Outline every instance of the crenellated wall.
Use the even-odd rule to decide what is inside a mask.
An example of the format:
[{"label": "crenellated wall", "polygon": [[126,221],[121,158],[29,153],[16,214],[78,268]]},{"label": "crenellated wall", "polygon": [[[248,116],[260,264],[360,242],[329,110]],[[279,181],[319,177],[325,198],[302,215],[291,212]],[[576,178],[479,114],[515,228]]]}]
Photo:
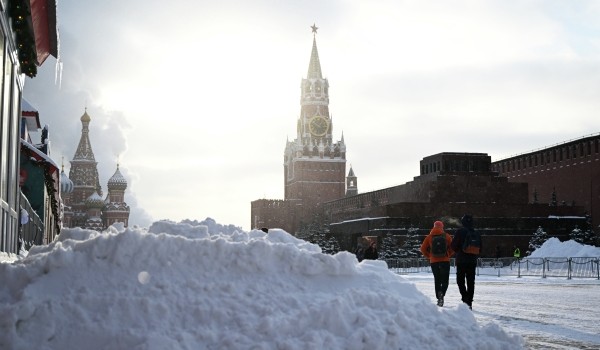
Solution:
[{"label": "crenellated wall", "polygon": [[510,183],[519,182],[528,184],[528,202],[532,203],[536,202],[554,206],[553,199],[557,206],[570,205],[584,206],[587,215],[590,215],[593,226],[597,229],[600,227],[600,133],[591,135],[527,153],[511,157],[492,163],[492,169],[506,177]]}]

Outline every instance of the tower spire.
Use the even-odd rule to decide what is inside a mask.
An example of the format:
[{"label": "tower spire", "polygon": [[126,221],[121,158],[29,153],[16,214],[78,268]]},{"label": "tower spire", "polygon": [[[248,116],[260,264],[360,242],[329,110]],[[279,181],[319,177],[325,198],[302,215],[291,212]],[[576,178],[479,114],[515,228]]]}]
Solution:
[{"label": "tower spire", "polygon": [[95,160],[91,145],[89,138],[89,126],[91,119],[87,112],[87,106],[85,111],[80,119],[82,124],[82,132],[80,140],[73,159],[76,160],[82,160],[95,161]]},{"label": "tower spire", "polygon": [[[97,166],[89,137],[89,125],[91,121],[91,118],[87,112],[87,106],[86,109],[80,120],[82,124],[82,131],[80,140],[71,164],[70,178],[78,185],[94,186],[99,195],[102,196],[102,189],[100,185]],[[84,193],[88,196],[89,196],[89,193]]]},{"label": "tower spire", "polygon": [[316,42],[316,36],[318,28],[314,23],[313,26],[311,26],[313,34],[313,43],[309,66],[308,70],[307,79],[322,79],[322,75],[319,57]]}]

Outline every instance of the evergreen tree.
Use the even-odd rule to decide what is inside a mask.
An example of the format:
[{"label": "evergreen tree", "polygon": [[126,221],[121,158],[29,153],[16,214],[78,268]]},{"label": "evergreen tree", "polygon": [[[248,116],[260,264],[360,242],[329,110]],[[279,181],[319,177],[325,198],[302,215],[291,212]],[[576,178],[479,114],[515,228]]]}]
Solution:
[{"label": "evergreen tree", "polygon": [[576,226],[575,227],[570,233],[570,239],[575,241],[579,243],[583,243],[583,231]]},{"label": "evergreen tree", "polygon": [[588,233],[591,238],[590,238],[591,240],[590,245],[596,246],[600,246],[600,238],[598,234],[591,228],[589,228],[588,231]]},{"label": "evergreen tree", "polygon": [[400,258],[400,251],[398,243],[398,237],[389,233],[382,238],[380,247],[379,252],[380,259],[387,260]]},{"label": "evergreen tree", "polygon": [[406,240],[400,250],[399,254],[401,258],[416,258],[421,257],[420,247],[422,242],[420,238],[418,233],[418,229],[411,226],[407,232],[407,236]]},{"label": "evergreen tree", "polygon": [[311,243],[319,245],[323,253],[330,254],[334,254],[340,251],[340,247],[338,242],[336,238],[330,235],[329,229],[327,225],[322,225],[316,222],[312,222],[312,223],[305,225],[296,233],[296,237],[304,240]]},{"label": "evergreen tree", "polygon": [[570,238],[575,241],[582,244],[591,245],[595,245],[595,235],[592,229],[582,230],[577,227],[577,226],[571,231],[570,236]]},{"label": "evergreen tree", "polygon": [[542,246],[545,241],[549,238],[547,234],[540,225],[535,233],[532,236],[529,242],[528,250],[527,250],[526,254],[529,255],[538,248]]},{"label": "evergreen tree", "polygon": [[317,243],[321,248],[323,253],[332,255],[338,253],[340,250],[339,242],[338,241],[335,237],[331,236],[328,232],[324,232],[320,238],[320,239],[319,243]]}]

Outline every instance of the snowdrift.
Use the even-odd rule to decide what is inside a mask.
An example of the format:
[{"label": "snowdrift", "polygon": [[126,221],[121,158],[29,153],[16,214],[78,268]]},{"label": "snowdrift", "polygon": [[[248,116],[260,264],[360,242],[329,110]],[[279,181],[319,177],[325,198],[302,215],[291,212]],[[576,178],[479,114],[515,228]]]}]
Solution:
[{"label": "snowdrift", "polygon": [[26,258],[10,263],[0,263],[0,348],[13,349],[361,349],[516,349],[524,347],[522,338],[508,334],[494,324],[480,328],[468,307],[461,305],[438,308],[411,283],[389,271],[384,261],[357,261],[353,254],[342,252],[332,256],[321,253],[320,247],[295,238],[282,230],[239,232],[231,234],[210,234],[206,227],[186,225],[164,221],[153,224],[150,229],[113,227],[103,233],[80,229],[65,229],[54,243],[47,246],[33,247]]}]

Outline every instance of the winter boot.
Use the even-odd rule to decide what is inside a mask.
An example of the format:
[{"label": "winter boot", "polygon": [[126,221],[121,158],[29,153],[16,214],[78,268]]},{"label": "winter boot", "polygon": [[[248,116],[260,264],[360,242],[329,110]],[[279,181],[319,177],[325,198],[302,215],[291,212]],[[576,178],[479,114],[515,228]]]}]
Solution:
[{"label": "winter boot", "polygon": [[438,292],[437,295],[437,306],[442,307],[444,303],[444,297],[442,292]]}]

